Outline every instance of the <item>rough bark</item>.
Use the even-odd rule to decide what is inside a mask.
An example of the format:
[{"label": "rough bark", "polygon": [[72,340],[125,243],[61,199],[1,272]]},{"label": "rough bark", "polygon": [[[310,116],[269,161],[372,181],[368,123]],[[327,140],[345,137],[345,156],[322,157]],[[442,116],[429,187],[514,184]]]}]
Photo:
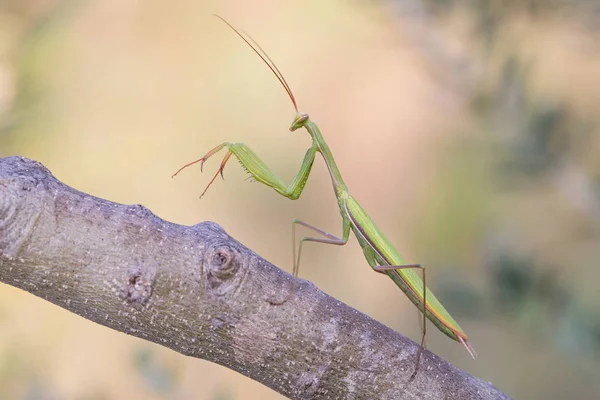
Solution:
[{"label": "rough bark", "polygon": [[140,205],[121,205],[76,191],[60,182],[40,163],[21,157],[0,158],[0,281],[22,289],[99,324],[170,348],[182,354],[215,362],[239,372],[293,399],[502,399],[508,397],[491,385],[465,373],[426,350],[421,370],[414,380],[410,380],[418,345],[394,331],[322,292],[309,282],[300,280],[296,295],[282,306],[272,306],[268,300],[283,298],[290,286],[291,276],[269,263],[231,237],[215,223],[203,222],[191,227],[178,225],[162,220]]}]

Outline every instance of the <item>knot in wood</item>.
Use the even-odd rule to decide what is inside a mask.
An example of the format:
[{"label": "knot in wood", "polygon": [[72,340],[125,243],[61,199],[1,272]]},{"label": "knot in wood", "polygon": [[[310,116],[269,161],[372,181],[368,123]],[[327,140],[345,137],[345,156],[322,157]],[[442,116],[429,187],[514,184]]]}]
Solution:
[{"label": "knot in wood", "polygon": [[135,265],[129,268],[127,271],[126,281],[123,286],[120,292],[120,297],[128,303],[136,307],[143,307],[147,305],[152,295],[157,269],[157,263],[153,260],[143,260],[141,261],[137,261]]},{"label": "knot in wood", "polygon": [[231,290],[239,285],[241,279],[235,279],[242,265],[241,254],[239,250],[229,244],[217,243],[209,247],[205,260],[206,281],[210,290],[220,296],[224,295]]},{"label": "knot in wood", "polygon": [[212,250],[209,262],[209,274],[210,274],[221,280],[227,280],[232,278],[240,267],[237,257],[238,258],[239,254],[236,250],[228,246],[221,246]]}]

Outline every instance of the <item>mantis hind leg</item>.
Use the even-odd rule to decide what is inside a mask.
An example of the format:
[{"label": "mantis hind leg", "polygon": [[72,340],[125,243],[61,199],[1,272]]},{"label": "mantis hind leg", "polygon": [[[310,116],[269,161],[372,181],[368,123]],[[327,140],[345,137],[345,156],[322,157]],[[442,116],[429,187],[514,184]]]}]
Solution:
[{"label": "mantis hind leg", "polygon": [[[291,290],[285,298],[279,301],[269,300],[269,303],[273,305],[281,305],[288,301],[292,296],[296,288],[298,276],[300,260],[302,248],[304,242],[315,242],[340,246],[346,244],[348,240],[350,229],[350,224],[344,220],[342,236],[341,238],[297,219],[294,218],[292,230],[293,254],[293,282]],[[304,236],[300,239],[298,249],[298,256],[296,257],[296,237],[295,233],[297,225],[301,225],[323,236],[322,238],[308,237]]]},{"label": "mantis hind leg", "polygon": [[426,292],[426,268],[421,264],[405,264],[407,265],[390,266],[386,265],[380,266],[373,266],[373,269],[377,272],[382,273],[387,275],[387,272],[402,269],[418,269],[422,270],[423,282],[423,300],[422,315],[423,313],[422,322],[422,336],[420,346],[417,355],[416,360],[415,369],[411,377],[412,380],[415,377],[419,369],[420,365],[420,358],[425,347],[426,327],[426,313],[427,309]]}]

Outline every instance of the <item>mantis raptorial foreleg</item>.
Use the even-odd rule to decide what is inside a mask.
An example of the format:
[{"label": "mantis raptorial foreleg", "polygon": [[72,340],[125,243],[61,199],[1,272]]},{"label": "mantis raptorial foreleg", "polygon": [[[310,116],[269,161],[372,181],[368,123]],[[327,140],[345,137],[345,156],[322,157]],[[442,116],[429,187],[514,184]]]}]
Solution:
[{"label": "mantis raptorial foreleg", "polygon": [[185,165],[176,172],[173,177],[186,168],[200,162],[201,172],[204,162],[225,147],[229,150],[222,162],[219,169],[200,196],[203,196],[219,174],[223,177],[223,170],[231,155],[235,155],[242,166],[251,176],[255,180],[269,186],[282,195],[291,199],[297,199],[301,194],[305,186],[313,164],[318,147],[313,144],[307,151],[299,171],[296,176],[290,184],[286,186],[284,182],[244,143],[232,143],[226,142],[217,146],[211,150],[201,158]]}]

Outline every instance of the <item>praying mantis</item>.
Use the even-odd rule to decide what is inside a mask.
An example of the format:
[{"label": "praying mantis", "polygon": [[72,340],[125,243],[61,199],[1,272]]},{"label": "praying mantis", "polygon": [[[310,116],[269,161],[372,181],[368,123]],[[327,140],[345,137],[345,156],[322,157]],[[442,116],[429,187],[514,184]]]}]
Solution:
[{"label": "praying mantis", "polygon": [[[442,332],[452,339],[461,343],[473,358],[477,357],[475,351],[468,341],[468,337],[440,302],[426,286],[426,268],[420,264],[407,264],[400,254],[350,193],[342,178],[331,151],[317,126],[307,114],[299,112],[295,98],[290,87],[279,69],[263,49],[247,34],[238,30],[220,16],[214,15],[230,27],[263,61],[277,78],[287,93],[296,111],[294,119],[289,128],[291,132],[304,128],[311,137],[312,143],[305,155],[299,171],[291,183],[287,186],[246,144],[225,142],[215,147],[202,157],[181,167],[173,176],[190,166],[199,163],[201,171],[206,161],[224,148],[228,150],[216,173],[200,196],[203,196],[219,175],[223,176],[224,167],[233,154],[242,166],[253,179],[273,189],[278,193],[294,201],[299,198],[306,184],[317,153],[322,155],[330,175],[342,219],[342,233],[339,237],[297,219],[293,221],[293,281],[290,293],[282,300],[269,302],[274,305],[281,305],[291,298],[296,287],[302,246],[306,242],[315,242],[340,246],[347,244],[351,231],[355,236],[363,251],[365,258],[374,271],[389,276],[423,314],[422,334],[420,346],[416,356],[414,378],[419,368],[421,355],[425,344],[425,338],[428,319]],[[299,242],[297,257],[295,233],[298,224],[316,233],[319,237],[302,237]],[[422,270],[423,280],[417,274],[415,270]]]}]

